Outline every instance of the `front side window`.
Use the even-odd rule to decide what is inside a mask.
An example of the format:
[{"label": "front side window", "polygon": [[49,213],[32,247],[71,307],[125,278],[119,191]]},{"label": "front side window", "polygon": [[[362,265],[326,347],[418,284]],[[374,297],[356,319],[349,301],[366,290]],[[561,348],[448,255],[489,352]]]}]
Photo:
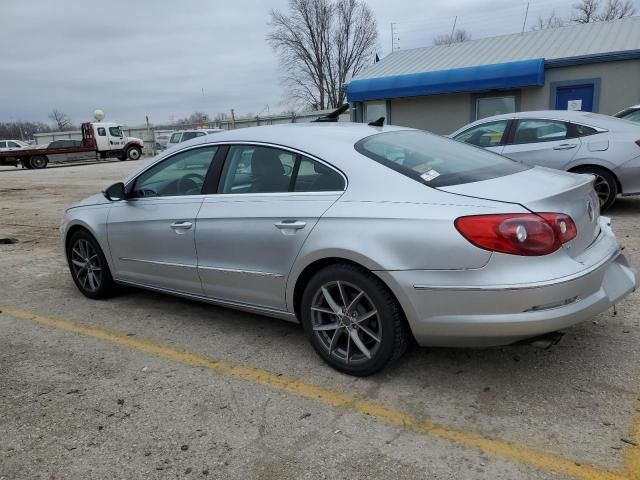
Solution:
[{"label": "front side window", "polygon": [[476,98],[476,118],[477,120],[491,116],[512,113],[516,112],[516,97],[513,95],[504,95],[506,96],[484,97]]},{"label": "front side window", "polygon": [[6,141],[0,141],[0,148],[7,148],[7,146]]},{"label": "front side window", "polygon": [[97,130],[99,136],[106,136],[106,129],[103,127],[99,127]]},{"label": "front side window", "polygon": [[179,143],[181,134],[180,132],[172,134],[172,135],[170,139],[170,143]]},{"label": "front side window", "polygon": [[123,136],[121,128],[118,126],[116,127],[109,127],[109,132],[111,136],[117,137],[121,137]]},{"label": "front side window", "polygon": [[485,148],[501,145],[507,126],[507,120],[493,122],[487,123],[473,127],[457,135],[454,139],[461,142]]},{"label": "front side window", "polygon": [[513,144],[520,144],[533,143],[563,140],[568,137],[568,128],[565,122],[553,120],[544,120],[532,119],[530,120],[519,120],[516,127],[513,138]]},{"label": "front side window", "polygon": [[138,177],[135,181],[131,196],[135,198],[187,195],[197,195],[201,193],[207,172],[217,150],[217,147],[206,147],[183,152],[175,155],[150,168]]},{"label": "front side window", "polygon": [[19,148],[20,146],[20,145],[14,142],[10,141],[8,143],[8,147],[11,148]]},{"label": "front side window", "polygon": [[475,182],[509,175],[532,168],[488,151],[471,147],[462,143],[424,132],[411,130],[407,131],[386,132],[367,137],[356,143],[355,147],[358,152],[394,170],[431,187],[440,187]]}]

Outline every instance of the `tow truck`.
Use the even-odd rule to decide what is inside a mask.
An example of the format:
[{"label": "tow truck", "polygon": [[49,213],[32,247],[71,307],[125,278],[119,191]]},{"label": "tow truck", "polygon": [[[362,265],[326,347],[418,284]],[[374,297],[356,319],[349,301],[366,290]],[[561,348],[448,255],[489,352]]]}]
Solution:
[{"label": "tow truck", "polygon": [[136,160],[141,157],[144,144],[142,140],[134,137],[128,137],[124,135],[121,126],[115,123],[101,122],[86,122],[81,125],[82,140],[79,146],[74,146],[58,148],[50,148],[46,146],[0,152],[0,165],[21,166],[28,169],[43,169],[51,162],[55,163],[58,156],[81,153],[95,153],[95,159],[117,158],[121,160]]}]

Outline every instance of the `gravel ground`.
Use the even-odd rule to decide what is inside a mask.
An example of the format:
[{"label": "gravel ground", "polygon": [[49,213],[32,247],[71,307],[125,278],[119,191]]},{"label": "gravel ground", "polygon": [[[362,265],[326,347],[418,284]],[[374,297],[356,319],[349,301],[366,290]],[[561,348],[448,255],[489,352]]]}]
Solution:
[{"label": "gravel ground", "polygon": [[[428,419],[455,431],[502,441],[618,472],[634,447],[620,439],[632,439],[632,420],[640,410],[640,296],[633,294],[612,311],[567,330],[561,342],[547,350],[526,346],[485,349],[414,349],[398,363],[377,376],[355,380],[326,367],[314,353],[297,325],[129,288],[113,299],[97,302],[84,298],[74,287],[57,244],[57,228],[65,207],[120,179],[140,162],[117,162],[29,171],[0,168],[0,236],[19,239],[15,245],[0,245],[0,324],[0,479],[42,478],[73,479],[102,478],[402,478],[463,479],[566,478],[559,474],[453,442],[380,421],[376,417],[301,396],[106,341],[22,319],[6,312],[18,309],[116,333],[242,367],[252,367],[294,378],[321,388],[374,402],[419,419]],[[640,199],[621,199],[610,212],[614,228],[632,263],[640,267]]]}]

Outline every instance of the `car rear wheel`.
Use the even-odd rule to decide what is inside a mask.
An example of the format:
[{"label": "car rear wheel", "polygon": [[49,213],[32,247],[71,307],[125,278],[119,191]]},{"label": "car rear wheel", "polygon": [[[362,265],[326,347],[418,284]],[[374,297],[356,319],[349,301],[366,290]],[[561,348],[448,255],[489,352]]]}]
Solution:
[{"label": "car rear wheel", "polygon": [[600,203],[600,207],[602,211],[606,210],[612,206],[618,194],[618,185],[616,179],[612,173],[602,168],[588,166],[574,169],[573,172],[591,174],[595,176],[594,188],[599,198]]},{"label": "car rear wheel", "polygon": [[102,299],[111,296],[115,288],[115,284],[113,280],[105,257],[99,245],[92,235],[86,231],[81,230],[73,234],[68,243],[67,252],[67,258],[68,262],[74,282],[83,295],[93,299]]},{"label": "car rear wheel", "polygon": [[43,169],[47,167],[48,161],[46,157],[42,156],[32,156],[28,161],[30,168],[37,169]]},{"label": "car rear wheel", "polygon": [[301,314],[305,332],[315,350],[328,363],[337,370],[351,375],[364,376],[374,374],[382,369],[390,362],[400,357],[407,348],[409,336],[405,318],[398,303],[390,291],[377,277],[363,269],[347,264],[338,264],[327,267],[316,274],[307,285],[302,297]]},{"label": "car rear wheel", "polygon": [[126,153],[126,157],[130,160],[138,160],[141,156],[142,153],[140,148],[138,147],[130,147],[127,151]]}]

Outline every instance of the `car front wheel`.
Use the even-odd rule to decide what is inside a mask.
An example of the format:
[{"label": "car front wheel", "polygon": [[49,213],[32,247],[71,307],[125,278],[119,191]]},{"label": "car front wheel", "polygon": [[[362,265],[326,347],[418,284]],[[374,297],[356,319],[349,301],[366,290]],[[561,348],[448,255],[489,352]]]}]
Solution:
[{"label": "car front wheel", "polygon": [[127,150],[126,154],[126,158],[130,160],[137,160],[141,157],[142,153],[141,149],[138,147],[131,147]]},{"label": "car front wheel", "polygon": [[390,362],[400,357],[406,351],[409,336],[405,318],[398,303],[387,287],[379,279],[369,272],[356,266],[347,264],[338,264],[323,269],[312,278],[306,287],[303,295],[301,309],[302,322],[307,336],[317,353],[334,368],[349,375],[364,376],[374,374],[382,369]]},{"label": "car front wheel", "polygon": [[68,243],[67,252],[67,258],[68,262],[74,282],[83,295],[89,298],[96,299],[108,298],[113,292],[115,288],[115,284],[113,280],[105,257],[98,243],[90,233],[84,230],[80,230],[73,234]]}]

